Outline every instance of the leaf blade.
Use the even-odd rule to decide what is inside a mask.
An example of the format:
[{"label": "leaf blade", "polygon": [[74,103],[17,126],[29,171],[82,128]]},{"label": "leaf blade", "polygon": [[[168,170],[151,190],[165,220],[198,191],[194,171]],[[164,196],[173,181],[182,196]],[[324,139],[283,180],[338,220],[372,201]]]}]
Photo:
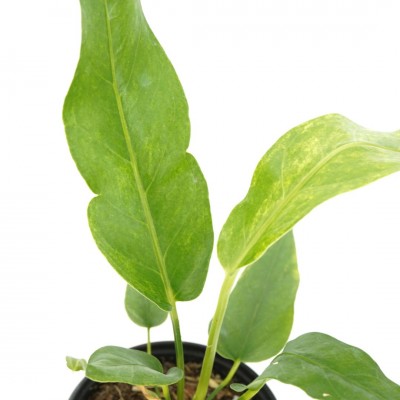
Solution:
[{"label": "leaf blade", "polygon": [[361,399],[370,400],[400,399],[400,387],[386,377],[372,358],[362,350],[344,343],[327,335],[319,333],[308,333],[288,343],[282,353],[278,355],[260,376],[248,386],[250,390],[256,390],[264,384],[265,380],[276,379],[284,383],[291,384],[299,387],[312,397],[316,399],[347,400]]},{"label": "leaf blade", "polygon": [[86,376],[90,379],[99,382],[118,382],[127,383],[132,385],[157,386],[170,385],[177,382],[183,378],[183,371],[175,367],[171,368],[165,375],[163,372],[162,365],[158,359],[144,352],[136,350],[123,348],[115,346],[106,346],[95,351],[88,360],[86,371]]},{"label": "leaf blade", "polygon": [[233,270],[249,264],[261,256],[265,250],[316,206],[329,198],[364,185],[392,173],[400,170],[400,132],[388,133],[380,133],[366,130],[344,117],[332,114],[309,121],[293,129],[280,138],[264,156],[256,168],[249,191],[243,201],[236,206],[228,218],[221,232],[218,243],[218,254],[221,262],[226,269]]},{"label": "leaf blade", "polygon": [[257,362],[265,360],[277,354],[284,346],[289,336],[293,323],[294,303],[299,281],[294,239],[292,232],[289,232],[268,249],[266,253],[257,261],[245,269],[230,296],[228,305],[222,326],[217,350],[223,357],[244,362]]},{"label": "leaf blade", "polygon": [[165,321],[168,316],[168,313],[160,308],[136,290],[128,285],[127,286],[125,297],[125,308],[130,319],[136,324],[143,327],[150,328],[155,327],[161,324]]},{"label": "leaf blade", "polygon": [[189,142],[190,128],[186,99],[174,69],[147,24],[139,0],[82,0],[82,43],[80,60],[64,106],[64,120],[70,151],[82,175],[94,193],[99,194],[90,203],[88,211],[89,223],[97,245],[119,274],[132,286],[166,310],[170,309],[175,300],[191,300],[200,294],[206,277],[213,241],[207,186],[195,159],[186,151]]}]

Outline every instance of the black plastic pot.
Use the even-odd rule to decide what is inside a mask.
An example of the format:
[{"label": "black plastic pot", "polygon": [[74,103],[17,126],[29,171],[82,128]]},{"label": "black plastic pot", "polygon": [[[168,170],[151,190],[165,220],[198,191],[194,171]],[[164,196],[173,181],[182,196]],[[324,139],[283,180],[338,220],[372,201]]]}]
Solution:
[{"label": "black plastic pot", "polygon": [[[152,343],[152,354],[157,357],[173,360],[175,356],[174,342],[170,341],[158,342]],[[183,342],[185,358],[185,361],[202,362],[205,350],[205,346],[198,344]],[[71,395],[69,400],[87,400],[93,388],[97,384],[86,378],[84,378]],[[241,364],[235,375],[234,380],[239,383],[247,384],[254,380],[258,375],[245,364]],[[225,376],[231,368],[232,362],[221,357],[217,353],[214,365],[214,372],[218,373],[222,376]],[[261,391],[253,398],[256,400],[276,400],[276,399],[266,384]],[[146,351],[146,344],[134,347],[136,349]]]}]

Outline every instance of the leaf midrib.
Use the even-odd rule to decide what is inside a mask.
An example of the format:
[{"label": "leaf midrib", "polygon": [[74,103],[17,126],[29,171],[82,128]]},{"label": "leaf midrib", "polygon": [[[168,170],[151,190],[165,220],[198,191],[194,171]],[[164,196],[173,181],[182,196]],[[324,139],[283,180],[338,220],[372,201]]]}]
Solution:
[{"label": "leaf midrib", "polygon": [[128,151],[132,170],[134,177],[137,186],[141,204],[144,212],[147,227],[148,227],[154,251],[157,261],[159,267],[160,275],[164,285],[167,298],[171,306],[174,304],[174,297],[167,273],[165,262],[162,253],[161,249],[147,197],[138,167],[137,162],[137,158],[132,143],[123,108],[121,97],[116,78],[115,61],[112,40],[112,33],[108,8],[108,0],[104,0],[104,4],[106,16],[107,33],[112,79],[112,83],[114,94],[116,100],[120,121]]},{"label": "leaf midrib", "polygon": [[359,141],[355,141],[341,145],[318,162],[294,188],[290,191],[288,196],[284,197],[272,211],[269,216],[265,221],[256,231],[249,241],[244,250],[238,258],[232,269],[234,270],[240,268],[241,264],[251,250],[256,244],[262,235],[269,226],[272,225],[277,214],[288,205],[291,201],[311,179],[314,176],[333,158],[341,152],[350,148],[359,146],[362,147],[370,147],[387,151],[399,153],[400,151],[398,150],[387,147]]}]

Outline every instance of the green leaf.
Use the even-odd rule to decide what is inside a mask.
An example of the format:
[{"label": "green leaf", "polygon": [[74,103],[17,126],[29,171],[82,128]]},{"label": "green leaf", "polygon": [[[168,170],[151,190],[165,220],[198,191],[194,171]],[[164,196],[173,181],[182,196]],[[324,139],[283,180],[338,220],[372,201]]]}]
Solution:
[{"label": "green leaf", "polygon": [[112,346],[106,346],[95,351],[89,359],[86,371],[86,376],[90,379],[99,382],[118,382],[127,383],[132,385],[155,386],[171,385],[177,382],[183,378],[183,371],[178,368],[173,367],[164,375],[162,366],[159,360],[153,356],[141,351]]},{"label": "green leaf", "polygon": [[400,131],[392,133],[382,133],[366,130],[342,116],[333,114],[320,117],[305,123],[291,130],[279,139],[264,156],[256,168],[249,191],[243,201],[236,206],[228,218],[220,234],[218,245],[218,254],[221,262],[225,269],[234,270],[255,261],[277,240],[317,205],[332,197],[359,187],[392,173],[400,170]]},{"label": "green leaf", "polygon": [[294,303],[299,282],[295,245],[292,232],[291,231],[270,247],[267,251],[257,262],[246,268],[231,294],[219,337],[217,350],[223,357],[233,360],[240,360],[244,362],[257,362],[265,360],[275,355],[283,348],[287,341],[293,324]]},{"label": "green leaf", "polygon": [[67,367],[73,371],[78,371],[85,370],[87,366],[87,364],[86,360],[82,359],[78,359],[68,356],[66,358]]},{"label": "green leaf", "polygon": [[295,385],[303,390],[313,398],[324,400],[400,400],[400,387],[386,377],[372,358],[362,350],[339,341],[327,335],[319,333],[308,333],[288,343],[282,353],[276,357],[259,378],[247,386],[251,390],[258,390],[269,379],[276,379],[284,383]]},{"label": "green leaf", "polygon": [[213,237],[206,182],[195,159],[186,152],[189,143],[190,131],[187,102],[175,71],[145,20],[139,0],[81,0],[83,33],[80,58],[76,73],[64,105],[64,123],[71,153],[84,179],[97,196],[91,201],[88,211],[90,228],[98,246],[118,273],[131,285],[165,310],[169,310],[175,300],[189,300],[199,296],[206,277],[213,241]]},{"label": "green leaf", "polygon": [[247,386],[243,384],[237,383],[232,383],[230,386],[231,389],[237,392],[242,392],[247,389]]},{"label": "green leaf", "polygon": [[125,301],[125,308],[131,320],[138,325],[144,327],[151,328],[157,326],[161,324],[167,319],[168,313],[160,308],[136,290],[128,285],[126,290]]}]

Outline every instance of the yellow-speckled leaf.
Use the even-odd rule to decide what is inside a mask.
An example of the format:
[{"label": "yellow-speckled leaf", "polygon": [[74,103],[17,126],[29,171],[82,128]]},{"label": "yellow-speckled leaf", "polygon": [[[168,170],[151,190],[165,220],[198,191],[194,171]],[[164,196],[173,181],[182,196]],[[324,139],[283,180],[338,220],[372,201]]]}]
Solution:
[{"label": "yellow-speckled leaf", "polygon": [[218,245],[218,254],[221,262],[225,269],[234,270],[255,261],[275,242],[318,204],[341,193],[360,187],[387,175],[400,170],[400,132],[384,133],[370,131],[339,115],[333,114],[320,117],[305,123],[291,130],[279,139],[264,156],[256,168],[249,191],[243,201],[236,206],[228,218],[220,234]]},{"label": "yellow-speckled leaf", "polygon": [[131,285],[165,310],[169,310],[173,301],[194,299],[201,291],[206,277],[213,240],[207,186],[195,159],[186,152],[189,142],[190,130],[187,103],[176,73],[145,20],[139,0],[81,0],[83,33],[80,60],[64,106],[64,120],[70,151],[84,179],[97,196],[91,201],[88,212],[90,228],[98,246],[118,273]]}]

